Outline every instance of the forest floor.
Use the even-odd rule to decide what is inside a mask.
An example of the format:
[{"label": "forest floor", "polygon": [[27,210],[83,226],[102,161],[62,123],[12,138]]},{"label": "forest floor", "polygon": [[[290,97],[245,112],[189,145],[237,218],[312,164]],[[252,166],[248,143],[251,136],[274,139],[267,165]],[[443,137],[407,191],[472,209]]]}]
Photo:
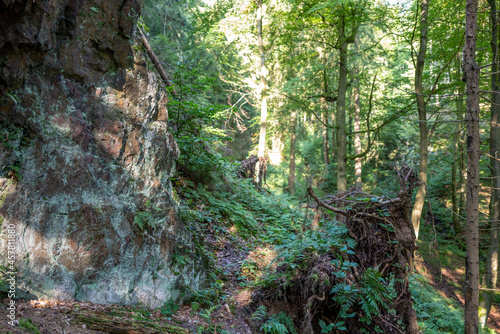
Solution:
[{"label": "forest floor", "polygon": [[[130,334],[141,333],[200,333],[224,328],[231,333],[251,334],[259,331],[246,322],[250,317],[249,307],[253,297],[252,289],[244,286],[239,278],[240,265],[234,265],[249,257],[261,268],[269,264],[272,258],[272,251],[264,248],[245,253],[228,244],[221,244],[218,254],[218,266],[225,267],[228,277],[222,293],[226,295],[226,303],[217,305],[203,315],[194,309],[192,304],[185,304],[173,315],[164,316],[161,309],[154,310],[142,307],[126,307],[118,305],[101,305],[78,301],[41,300],[20,302],[17,307],[17,319],[24,319],[22,326],[10,327],[4,320],[0,322],[0,333],[38,333],[30,329],[28,318],[35,328],[42,334],[126,333]],[[428,261],[418,255],[416,262],[415,271],[424,276],[434,289],[444,297],[456,300],[463,307],[464,302],[463,291],[465,273],[463,268],[440,267],[433,261]],[[489,327],[500,333],[500,304],[496,303],[493,307],[488,322]],[[7,319],[5,305],[0,308],[1,318]]]},{"label": "forest floor", "polygon": [[[271,249],[262,247],[247,251],[235,247],[232,243],[213,237],[213,245],[218,248],[216,266],[223,270],[227,276],[222,293],[226,302],[210,308],[205,314],[197,311],[193,304],[182,305],[173,315],[162,314],[162,309],[155,310],[142,307],[128,307],[117,305],[101,305],[78,301],[41,300],[20,302],[17,308],[17,319],[24,319],[24,326],[9,327],[5,321],[0,322],[0,333],[38,333],[29,329],[28,318],[41,334],[126,333],[130,334],[143,333],[201,333],[205,332],[220,333],[217,329],[225,328],[228,333],[252,334],[259,331],[247,322],[251,315],[249,309],[254,293],[251,287],[242,285],[240,264],[249,259],[257,265],[251,275],[258,275],[260,270],[271,262],[274,254]],[[423,276],[430,285],[444,297],[455,300],[463,307],[464,302],[463,291],[465,272],[460,264],[462,260],[459,256],[447,254],[447,267],[440,266],[437,259],[430,250],[424,250],[428,245],[423,245],[415,263],[415,272]],[[489,327],[500,333],[500,304],[496,303],[493,307],[488,322]],[[6,310],[4,304],[0,309],[1,318],[6,319]]]},{"label": "forest floor", "polygon": [[[415,260],[415,272],[423,276],[426,280],[442,297],[454,300],[463,308],[465,300],[463,292],[465,285],[465,259],[462,257],[453,253],[446,249],[446,246],[439,250],[432,249],[427,242],[421,244]],[[493,329],[496,333],[500,333],[500,305],[497,298],[493,303],[487,323],[488,328]],[[500,284],[498,284],[496,289],[500,289]]]},{"label": "forest floor", "polygon": [[[214,292],[220,295],[214,298],[220,302],[210,307],[204,304],[204,309],[195,303],[186,303],[173,312],[164,308],[154,309],[138,306],[104,305],[72,300],[50,300],[44,299],[29,301],[18,301],[16,318],[21,324],[14,327],[7,324],[7,311],[6,306],[9,300],[5,299],[0,306],[0,333],[23,334],[27,333],[54,334],[119,333],[133,334],[166,333],[221,333],[221,329],[233,334],[250,334],[259,332],[257,328],[253,328],[246,322],[251,316],[249,305],[253,302],[253,288],[248,286],[241,267],[242,263],[250,262],[256,264],[255,270],[245,272],[250,275],[258,275],[258,271],[270,264],[274,257],[272,250],[256,247],[246,240],[241,239],[237,242],[218,236],[210,230],[204,239],[216,256],[215,269],[223,273],[225,277],[217,292],[212,286],[207,288],[207,299]],[[29,328],[37,328],[37,332]]]}]

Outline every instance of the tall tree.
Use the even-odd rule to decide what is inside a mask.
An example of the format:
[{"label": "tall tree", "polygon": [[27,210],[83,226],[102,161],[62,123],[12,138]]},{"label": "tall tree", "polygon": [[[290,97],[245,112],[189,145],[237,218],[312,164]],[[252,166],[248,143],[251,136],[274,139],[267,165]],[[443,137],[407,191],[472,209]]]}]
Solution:
[{"label": "tall tree", "polygon": [[[337,128],[337,191],[342,192],[347,190],[347,162],[346,113],[346,100],[348,65],[348,45],[354,43],[360,24],[358,17],[357,6],[352,6],[352,13],[344,10],[339,12],[338,35],[337,48],[339,52],[339,66],[338,89],[336,122]],[[352,26],[347,26],[350,19]],[[350,33],[347,31],[350,27]]]},{"label": "tall tree", "polygon": [[480,156],[479,137],[479,68],[475,58],[477,29],[477,17],[478,5],[477,0],[467,0],[466,7],[466,22],[464,55],[463,64],[466,83],[467,105],[467,192],[466,205],[467,209],[466,220],[466,269],[465,292],[465,334],[478,334],[479,275],[479,160]]},{"label": "tall tree", "polygon": [[486,327],[486,322],[490,312],[498,275],[499,232],[500,208],[500,130],[499,126],[500,106],[500,95],[496,92],[500,91],[500,77],[498,73],[498,46],[499,23],[500,16],[497,11],[496,0],[488,0],[490,7],[491,44],[492,56],[491,79],[490,83],[492,92],[491,97],[490,142],[490,164],[492,180],[492,186],[490,208],[490,237],[488,254],[486,262],[486,270],[484,282],[486,289],[482,291],[482,296],[479,309],[479,320],[481,328]]},{"label": "tall tree", "polygon": [[265,153],[266,143],[267,117],[268,112],[267,109],[267,79],[266,56],[264,48],[262,28],[263,12],[263,0],[258,0],[257,3],[256,20],[258,44],[260,59],[260,112],[260,131],[258,149],[258,158],[259,160],[257,170],[257,182],[261,187],[266,165]]},{"label": "tall tree", "polygon": [[420,43],[415,70],[415,89],[417,104],[419,120],[420,146],[420,157],[419,178],[422,183],[419,187],[416,196],[411,218],[416,237],[418,240],[420,223],[426,193],[427,173],[428,146],[427,139],[427,125],[426,104],[423,93],[423,75],[427,46],[428,14],[429,4],[429,0],[422,0],[420,4],[420,16]]},{"label": "tall tree", "polygon": [[295,156],[296,148],[296,139],[297,117],[297,111],[293,110],[291,114],[290,121],[290,157],[289,172],[288,187],[291,195],[295,195],[295,191],[296,171],[295,172],[296,164],[296,160]]}]

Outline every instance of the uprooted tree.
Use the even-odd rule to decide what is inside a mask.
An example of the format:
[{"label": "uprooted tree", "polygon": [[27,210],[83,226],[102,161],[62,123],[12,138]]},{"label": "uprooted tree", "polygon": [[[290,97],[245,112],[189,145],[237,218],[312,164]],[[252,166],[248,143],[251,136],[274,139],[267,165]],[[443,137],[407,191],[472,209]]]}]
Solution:
[{"label": "uprooted tree", "polygon": [[[418,333],[417,319],[412,304],[408,276],[413,264],[414,252],[416,248],[414,232],[409,217],[411,191],[420,184],[415,174],[409,167],[403,166],[397,170],[400,187],[397,198],[391,199],[374,197],[355,189],[335,195],[319,199],[310,186],[307,192],[316,202],[315,208],[322,207],[338,216],[343,216],[347,230],[347,236],[352,240],[337,248],[332,247],[326,254],[310,254],[308,261],[299,263],[288,263],[277,268],[278,273],[292,273],[288,282],[284,277],[273,286],[264,291],[268,304],[281,304],[283,308],[296,310],[292,316],[301,333]],[[303,305],[297,311],[296,305]]]}]

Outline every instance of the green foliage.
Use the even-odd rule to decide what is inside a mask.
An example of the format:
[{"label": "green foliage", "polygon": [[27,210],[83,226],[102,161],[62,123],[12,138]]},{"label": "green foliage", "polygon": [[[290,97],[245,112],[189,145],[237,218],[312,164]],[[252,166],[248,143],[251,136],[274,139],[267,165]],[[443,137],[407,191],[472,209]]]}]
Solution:
[{"label": "green foliage", "polygon": [[156,223],[154,218],[152,214],[149,212],[140,211],[136,213],[134,217],[134,222],[142,232],[144,230],[148,227],[152,227],[152,228],[156,227]]},{"label": "green foliage", "polygon": [[396,290],[394,286],[395,281],[393,277],[387,280],[387,281],[382,278],[382,274],[378,270],[378,268],[368,268],[363,275],[361,282],[361,286],[359,290],[361,302],[360,300],[361,309],[364,311],[364,316],[359,320],[362,322],[370,323],[373,317],[381,313],[381,310],[390,311],[390,306],[396,295]]},{"label": "green foliage", "polygon": [[192,303],[196,303],[196,309],[199,306],[209,308],[213,307],[220,303],[222,299],[226,296],[223,291],[223,284],[221,280],[217,280],[210,282],[206,288],[192,291],[192,295],[187,301]]},{"label": "green foliage", "polygon": [[[284,312],[279,312],[276,314],[268,316],[266,321],[260,326],[260,331],[266,334],[297,334],[297,332],[292,319]],[[266,310],[265,306],[260,306],[252,316],[252,320],[257,321],[263,321],[266,317]]]},{"label": "green foliage", "polygon": [[3,297],[7,297],[9,289],[10,289],[10,283],[6,280],[5,276],[6,272],[10,271],[8,269],[8,268],[2,265],[0,265],[0,297],[5,298]]},{"label": "green foliage", "polygon": [[414,302],[413,306],[417,314],[419,325],[425,333],[433,334],[436,333],[463,333],[464,324],[462,310],[454,301],[444,298],[440,294],[427,284],[421,276],[414,275],[410,277],[410,288]]},{"label": "green foliage", "polygon": [[176,313],[179,308],[179,305],[172,301],[167,301],[169,302],[165,302],[163,306],[160,309],[161,315],[169,317]]},{"label": "green foliage", "polygon": [[156,219],[155,214],[161,213],[161,209],[156,206],[148,199],[145,203],[145,207],[146,211],[139,211],[135,213],[134,218],[134,222],[141,232],[148,228],[153,229],[157,229],[159,221]]},{"label": "green foliage", "polygon": [[19,319],[19,327],[23,328],[29,333],[36,334],[40,334],[40,332],[36,325],[32,322],[31,318],[26,318],[28,319]]},{"label": "green foliage", "polygon": [[286,240],[283,240],[282,244],[276,248],[279,252],[278,258],[281,258],[283,263],[288,264],[293,268],[301,261],[306,261],[314,255],[326,254],[326,253],[337,250],[339,253],[344,252],[352,252],[351,248],[355,247],[355,241],[347,236],[347,228],[343,225],[333,220],[331,221],[325,221],[321,222],[321,228],[314,230],[307,230],[301,235],[295,235],[289,234]]},{"label": "green foliage", "polygon": [[264,320],[267,314],[267,308],[264,306],[266,305],[262,305],[258,307],[255,312],[252,313],[252,321],[256,321],[259,322]]},{"label": "green foliage", "polygon": [[[394,287],[395,279],[391,278],[384,280],[381,273],[375,268],[368,268],[364,273],[360,280],[355,286],[344,283],[339,283],[334,286],[330,293],[340,307],[337,319],[334,323],[327,326],[321,326],[326,330],[335,328],[339,330],[346,330],[345,323],[346,319],[354,317],[356,314],[353,308],[358,305],[361,309],[359,321],[370,325],[374,317],[386,312],[392,313],[395,311],[390,308],[396,295],[396,291]],[[345,273],[348,267],[356,264],[344,262],[341,268],[343,270],[336,274],[339,279],[346,276],[338,273]]]},{"label": "green foliage", "polygon": [[335,325],[333,324],[329,324],[327,325],[323,320],[319,320],[319,322],[321,329],[321,333],[330,333],[335,327]]},{"label": "green foliage", "polygon": [[181,153],[178,167],[180,172],[195,182],[208,183],[212,181],[214,176],[224,167],[224,160],[221,154],[215,152],[218,146],[228,139],[225,132],[219,129],[218,124],[224,117],[227,107],[214,104],[206,93],[211,90],[216,83],[215,79],[205,77],[199,69],[189,69],[182,65],[177,68],[173,81],[175,85],[169,88],[171,98],[169,102],[169,121],[172,128],[172,132],[178,144]]}]

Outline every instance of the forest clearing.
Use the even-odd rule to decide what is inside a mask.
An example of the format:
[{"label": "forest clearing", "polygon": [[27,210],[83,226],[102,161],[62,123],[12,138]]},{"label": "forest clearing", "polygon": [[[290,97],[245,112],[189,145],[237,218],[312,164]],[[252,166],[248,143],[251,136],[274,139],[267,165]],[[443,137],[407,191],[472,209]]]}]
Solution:
[{"label": "forest clearing", "polygon": [[500,217],[500,83],[499,52],[500,13],[497,0],[469,0],[459,3],[443,0],[86,0],[0,0],[0,333],[230,333],[301,334],[324,333],[500,333],[500,294],[498,288],[498,265]]}]

